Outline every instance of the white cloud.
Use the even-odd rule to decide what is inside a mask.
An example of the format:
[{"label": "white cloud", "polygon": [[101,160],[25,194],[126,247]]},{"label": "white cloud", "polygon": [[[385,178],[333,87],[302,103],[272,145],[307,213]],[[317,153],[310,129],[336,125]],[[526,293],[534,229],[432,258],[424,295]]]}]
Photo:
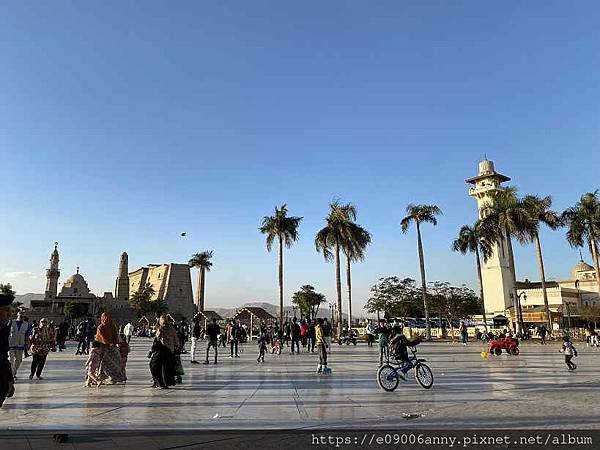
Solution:
[{"label": "white cloud", "polygon": [[5,278],[10,279],[16,279],[20,280],[27,279],[36,279],[40,278],[40,276],[32,272],[24,271],[13,271],[11,272],[6,272],[4,275]]}]

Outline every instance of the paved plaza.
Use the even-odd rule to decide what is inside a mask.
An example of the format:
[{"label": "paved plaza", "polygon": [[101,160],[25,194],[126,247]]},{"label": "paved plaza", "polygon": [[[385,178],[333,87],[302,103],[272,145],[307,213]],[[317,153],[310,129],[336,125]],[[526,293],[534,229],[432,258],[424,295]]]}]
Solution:
[{"label": "paved plaza", "polygon": [[147,355],[150,339],[137,338],[133,341],[128,366],[128,384],[84,389],[84,358],[75,356],[71,345],[67,352],[50,354],[42,381],[28,381],[27,376],[31,359],[27,359],[19,372],[16,395],[7,401],[0,411],[0,429],[96,429],[255,429],[276,428],[299,429],[324,428],[523,428],[597,428],[600,421],[600,374],[599,370],[600,351],[579,343],[578,371],[567,372],[557,342],[546,346],[524,343],[521,355],[481,358],[482,344],[431,343],[419,345],[419,354],[427,359],[434,372],[436,385],[430,390],[422,390],[412,377],[392,393],[383,392],[376,383],[377,349],[365,345],[334,347],[329,361],[334,373],[328,377],[315,374],[317,354],[268,355],[265,364],[256,364],[256,345],[246,345],[239,359],[229,359],[224,351],[218,365],[191,365],[184,354],[185,374],[183,384],[167,391],[151,389]]}]

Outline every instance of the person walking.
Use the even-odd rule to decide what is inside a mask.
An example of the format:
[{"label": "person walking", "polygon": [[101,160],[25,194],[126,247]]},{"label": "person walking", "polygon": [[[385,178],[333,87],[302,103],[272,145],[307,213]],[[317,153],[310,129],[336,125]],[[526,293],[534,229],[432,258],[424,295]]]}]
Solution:
[{"label": "person walking", "polygon": [[295,317],[292,319],[291,330],[291,354],[294,354],[294,349],[296,345],[297,353],[298,354],[300,353],[299,349],[301,336],[301,331],[300,326],[297,322],[297,320]]},{"label": "person walking", "polygon": [[323,319],[318,317],[315,329],[315,340],[318,351],[319,357],[319,363],[317,369],[317,373],[321,374],[322,373],[326,374],[330,372],[330,370],[327,366],[327,346],[324,335],[323,328]]},{"label": "person walking", "polygon": [[163,314],[159,320],[158,326],[151,351],[150,369],[154,382],[153,387],[159,387],[162,389],[168,389],[168,386],[175,386],[175,354],[178,343],[178,339],[176,329],[171,323],[167,315]]},{"label": "person walking", "polygon": [[202,329],[200,323],[200,317],[197,315],[193,317],[192,322],[191,344],[190,353],[190,363],[195,364],[200,364],[195,360],[195,356],[198,342],[200,341],[202,334]]},{"label": "person walking", "polygon": [[576,350],[569,337],[570,336],[563,336],[563,343],[560,351],[564,353],[565,359],[565,363],[570,371],[576,370],[577,366],[571,361],[574,356],[578,356],[577,350]]},{"label": "person walking", "polygon": [[466,325],[464,321],[461,321],[460,324],[459,331],[460,333],[463,346],[465,346],[467,345],[468,337],[468,330]]},{"label": "person walking", "polygon": [[178,330],[179,346],[181,354],[188,353],[185,349],[185,344],[188,340],[189,336],[189,327],[185,318],[184,316],[181,321],[179,325]]},{"label": "person walking", "polygon": [[113,322],[111,316],[105,312],[101,314],[100,324],[97,329],[94,341],[100,344],[102,351],[102,355],[99,367],[99,383],[112,384],[125,381],[125,377],[121,369],[121,355],[118,346],[120,341],[116,325]]},{"label": "person walking", "polygon": [[548,332],[547,328],[543,325],[539,327],[537,332],[540,338],[540,344],[542,345],[546,345],[546,336]]},{"label": "person walking", "polygon": [[13,370],[12,365],[9,359],[9,342],[10,328],[8,323],[11,317],[11,305],[15,297],[11,294],[0,293],[0,408],[6,399],[12,397],[15,392]]},{"label": "person walking", "polygon": [[214,348],[214,364],[217,364],[218,350],[218,337],[221,332],[219,325],[217,323],[217,319],[213,317],[212,323],[207,326],[205,333],[208,338],[208,342],[206,350],[206,358],[203,364],[209,364],[209,353],[211,348]]},{"label": "person walking", "polygon": [[43,317],[40,321],[38,326],[33,329],[31,340],[31,346],[30,351],[33,356],[32,361],[29,379],[32,380],[35,375],[38,380],[42,380],[44,378],[41,376],[49,351],[55,351],[54,333],[52,333],[48,325],[48,320]]},{"label": "person walking", "polygon": [[65,344],[68,337],[69,330],[70,326],[69,321],[63,320],[58,327],[57,336],[57,342],[58,350],[61,352],[67,348]]},{"label": "person walking", "polygon": [[381,319],[379,323],[379,327],[375,331],[378,337],[378,340],[380,352],[379,364],[382,365],[385,357],[385,361],[389,361],[389,349],[388,345],[391,332],[387,326],[385,320]]},{"label": "person walking", "polygon": [[372,347],[375,340],[375,332],[376,328],[372,322],[372,320],[369,320],[367,326],[366,325],[367,339],[367,343],[368,347]]},{"label": "person walking", "polygon": [[263,362],[264,364],[264,357],[267,350],[268,335],[266,326],[263,324],[261,324],[258,335],[257,340],[258,345],[259,349],[259,354],[257,360],[258,363]]},{"label": "person walking", "polygon": [[9,329],[9,335],[8,339],[9,343],[9,350],[10,362],[12,369],[12,373],[15,381],[17,378],[17,372],[23,360],[23,355],[26,345],[27,336],[29,328],[29,324],[23,320],[23,316],[21,312],[17,312],[16,320],[11,320],[8,325]]},{"label": "person walking", "polygon": [[308,324],[307,324],[305,319],[301,319],[300,324],[300,338],[303,349],[307,347],[308,335],[308,328],[309,330]]},{"label": "person walking", "polygon": [[129,320],[125,326],[123,328],[123,333],[125,336],[128,344],[129,344],[133,335],[134,331],[134,327],[131,320]]},{"label": "person walking", "polygon": [[77,328],[76,337],[78,341],[78,345],[76,355],[79,355],[84,353],[87,344],[85,344],[88,332],[88,328],[90,324],[89,319],[87,318],[80,322]]},{"label": "person walking", "polygon": [[233,321],[229,329],[228,340],[230,344],[230,358],[239,357],[238,352],[238,348],[239,342],[241,335],[241,331],[240,327],[238,323]]}]

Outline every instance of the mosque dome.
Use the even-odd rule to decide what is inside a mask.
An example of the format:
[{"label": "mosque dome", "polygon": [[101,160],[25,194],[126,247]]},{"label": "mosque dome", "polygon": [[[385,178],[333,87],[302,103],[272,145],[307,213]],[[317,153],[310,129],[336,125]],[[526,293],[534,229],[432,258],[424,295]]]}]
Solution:
[{"label": "mosque dome", "polygon": [[79,268],[76,274],[71,275],[65,282],[58,297],[77,297],[86,298],[93,297],[93,294],[91,294],[87,283],[83,276],[79,272]]},{"label": "mosque dome", "polygon": [[64,282],[65,286],[72,286],[76,285],[87,284],[83,276],[78,273],[72,275]]},{"label": "mosque dome", "polygon": [[582,260],[581,260],[572,268],[571,272],[572,278],[576,280],[583,279],[590,279],[595,277],[595,268]]}]

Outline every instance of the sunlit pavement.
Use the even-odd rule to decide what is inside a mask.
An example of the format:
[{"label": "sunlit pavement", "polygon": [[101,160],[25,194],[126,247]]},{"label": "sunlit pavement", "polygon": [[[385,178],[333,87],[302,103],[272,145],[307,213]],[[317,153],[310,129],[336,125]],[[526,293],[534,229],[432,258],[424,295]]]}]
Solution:
[{"label": "sunlit pavement", "polygon": [[151,340],[139,338],[133,341],[127,369],[129,380],[126,385],[104,386],[100,388],[83,388],[85,357],[75,356],[71,345],[66,353],[50,353],[42,381],[28,381],[29,357],[20,368],[15,397],[7,400],[0,412],[0,430],[45,429],[169,429],[362,428],[546,428],[550,427],[597,428],[600,424],[600,371],[600,350],[587,348],[581,343],[575,343],[581,355],[574,360],[578,366],[577,372],[567,372],[558,342],[546,345],[524,343],[520,356],[481,357],[482,344],[471,343],[467,346],[449,343],[421,344],[418,355],[426,358],[434,373],[435,383],[431,390],[423,390],[412,377],[391,394],[383,391],[377,386],[378,349],[362,343],[357,346],[335,346],[329,360],[334,373],[326,376],[316,374],[317,354],[290,355],[287,348],[281,356],[268,354],[264,364],[256,364],[257,349],[255,345],[246,345],[239,359],[230,359],[224,350],[220,356],[218,365],[190,365],[187,355],[182,355],[185,371],[182,384],[167,391],[152,389],[147,356]]}]

